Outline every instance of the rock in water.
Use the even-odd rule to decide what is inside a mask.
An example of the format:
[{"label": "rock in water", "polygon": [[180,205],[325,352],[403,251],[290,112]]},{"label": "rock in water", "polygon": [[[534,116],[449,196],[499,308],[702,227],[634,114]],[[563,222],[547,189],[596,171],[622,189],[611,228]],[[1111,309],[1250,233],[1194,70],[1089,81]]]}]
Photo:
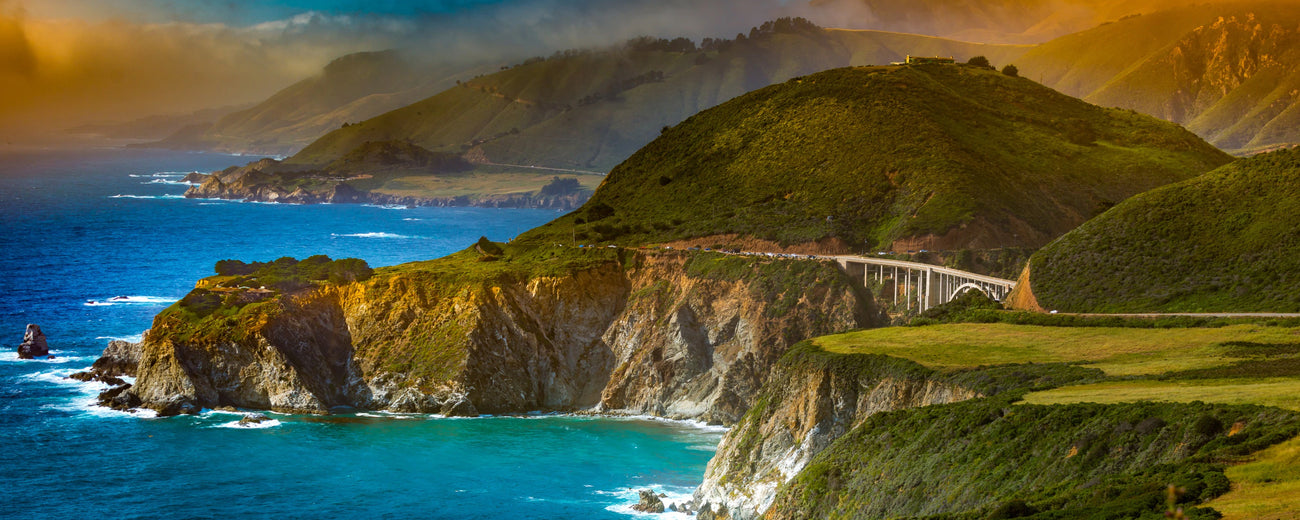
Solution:
[{"label": "rock in water", "polygon": [[635,510],[650,513],[663,513],[665,508],[663,503],[659,497],[651,490],[640,490],[640,502],[632,507]]},{"label": "rock in water", "polygon": [[270,420],[269,416],[259,413],[250,413],[241,418],[238,423],[241,426],[255,425]]},{"label": "rock in water", "polygon": [[36,357],[41,357],[48,356],[49,352],[46,338],[38,325],[34,324],[28,324],[26,330],[23,341],[17,349],[18,355],[20,359],[32,359]]}]

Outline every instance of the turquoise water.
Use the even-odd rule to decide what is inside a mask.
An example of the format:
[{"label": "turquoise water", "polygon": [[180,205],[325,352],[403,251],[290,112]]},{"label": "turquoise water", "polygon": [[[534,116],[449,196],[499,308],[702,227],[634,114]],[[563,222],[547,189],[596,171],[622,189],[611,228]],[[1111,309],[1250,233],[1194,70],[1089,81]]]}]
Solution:
[{"label": "turquoise water", "polygon": [[[179,177],[191,170],[208,171],[252,159],[220,155],[145,151],[100,150],[75,153],[31,153],[0,156],[0,271],[0,339],[0,476],[8,486],[0,518],[75,518],[93,514],[119,518],[326,518],[361,515],[365,518],[624,518],[639,488],[652,487],[681,500],[698,484],[720,432],[667,421],[551,416],[454,418],[368,413],[324,417],[277,415],[265,428],[236,428],[237,415],[211,411],[198,417],[148,418],[93,407],[99,386],[67,380],[64,376],[88,366],[111,338],[137,339],[156,313],[185,294],[219,259],[268,260],[284,256],[360,257],[377,267],[440,256],[466,247],[480,236],[502,241],[559,215],[555,211],[464,208],[387,208],[352,205],[293,206],[182,199]],[[23,362],[13,353],[27,323],[40,323],[57,358]]]}]

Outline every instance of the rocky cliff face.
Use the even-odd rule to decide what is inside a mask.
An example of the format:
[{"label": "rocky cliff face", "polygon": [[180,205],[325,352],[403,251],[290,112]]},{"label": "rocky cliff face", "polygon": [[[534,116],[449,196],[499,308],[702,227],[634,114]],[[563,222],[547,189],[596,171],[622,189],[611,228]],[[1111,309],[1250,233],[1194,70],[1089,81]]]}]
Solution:
[{"label": "rocky cliff face", "polygon": [[775,372],[749,412],[725,437],[707,468],[704,481],[695,494],[695,503],[725,504],[736,519],[756,518],[770,506],[779,487],[794,477],[821,451],[874,413],[961,401],[980,396],[976,391],[934,379],[929,371],[909,361],[881,356],[830,356],[809,343],[794,347],[778,364]]},{"label": "rocky cliff face", "polygon": [[731,424],[745,412],[769,370],[790,345],[805,338],[873,323],[871,303],[832,263],[678,254],[638,254],[571,272],[471,283],[431,268],[405,267],[383,271],[367,282],[318,288],[196,318],[175,307],[160,315],[145,340],[134,394],[147,406],[165,415],[224,405],[282,411],[323,413],[336,406],[456,415],[595,408],[612,412],[642,413]]},{"label": "rocky cliff face", "polygon": [[1295,72],[1300,59],[1300,33],[1297,29],[1294,9],[1280,4],[1223,15],[1211,22],[1194,28],[1167,47],[1131,67],[1085,99],[1101,105],[1126,107],[1182,124],[1215,145],[1226,150],[1252,152],[1281,147],[1300,139],[1295,125],[1300,118],[1300,75]]},{"label": "rocky cliff face", "polygon": [[532,208],[570,210],[581,206],[590,196],[589,191],[562,195],[544,195],[532,192],[496,195],[465,195],[450,197],[424,197],[397,195],[359,190],[343,182],[328,180],[323,177],[317,180],[317,186],[310,190],[300,187],[287,187],[264,175],[252,175],[240,177],[223,176],[219,173],[207,177],[199,185],[190,187],[185,193],[186,198],[218,199],[299,204],[338,203],[360,203],[384,205],[423,206],[463,206],[513,208]]}]

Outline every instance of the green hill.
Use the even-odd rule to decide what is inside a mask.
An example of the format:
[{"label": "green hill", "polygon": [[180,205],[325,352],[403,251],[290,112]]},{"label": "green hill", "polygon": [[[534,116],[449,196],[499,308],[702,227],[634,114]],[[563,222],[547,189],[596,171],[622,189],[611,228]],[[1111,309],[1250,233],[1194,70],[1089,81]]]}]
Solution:
[{"label": "green hill", "polygon": [[1044,43],[1016,61],[1023,74],[1066,93],[1100,105],[1128,108],[1182,124],[1221,149],[1244,154],[1300,143],[1300,39],[1300,12],[1293,3],[1269,2],[1248,2],[1199,5],[1126,19]]},{"label": "green hill", "polygon": [[659,135],[661,129],[736,96],[796,76],[848,65],[882,64],[902,60],[907,54],[952,56],[962,59],[981,54],[1002,63],[1022,54],[1029,47],[982,45],[923,36],[867,31],[828,30],[788,19],[770,22],[748,35],[733,40],[707,39],[698,45],[685,39],[670,40],[638,39],[612,49],[562,52],[547,58],[534,58],[507,70],[469,80],[434,96],[355,125],[334,130],[286,161],[291,164],[322,166],[367,141],[408,140],[430,150],[464,152],[475,162],[553,167],[606,172]]},{"label": "green hill", "polygon": [[1042,308],[1082,312],[1300,312],[1300,240],[1295,231],[1300,228],[1300,149],[1291,149],[1240,160],[1202,176],[1135,196],[1048,245],[1030,259],[1031,291]]},{"label": "green hill", "polygon": [[396,51],[356,53],[341,57],[328,64],[319,75],[295,83],[255,106],[224,116],[212,124],[187,128],[148,146],[184,149],[205,149],[218,151],[275,155],[293,153],[320,136],[346,123],[357,122],[411,103],[454,85],[456,80],[467,78],[486,69],[460,64],[431,65],[419,63]]},{"label": "green hill", "polygon": [[829,240],[848,250],[992,248],[1006,246],[1041,246],[1130,195],[1208,171],[1231,158],[1175,125],[1128,111],[1099,108],[1030,81],[963,64],[835,69],[755,91],[701,113],[668,130],[614,170],[582,209],[524,235],[520,239],[601,241],[632,244],[699,237],[724,243],[739,236],[790,244]]}]

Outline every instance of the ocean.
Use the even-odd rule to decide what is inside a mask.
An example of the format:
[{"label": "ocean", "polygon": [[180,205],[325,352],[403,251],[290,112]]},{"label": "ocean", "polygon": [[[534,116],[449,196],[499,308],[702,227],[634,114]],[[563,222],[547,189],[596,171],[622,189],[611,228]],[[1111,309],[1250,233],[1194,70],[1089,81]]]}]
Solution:
[{"label": "ocean", "polygon": [[[514,518],[519,519],[677,517],[632,512],[640,488],[669,493],[665,502],[684,500],[698,483],[722,433],[717,429],[673,421],[540,415],[464,418],[377,413],[323,416],[267,414],[273,419],[257,428],[237,427],[238,414],[208,411],[198,416],[157,418],[97,408],[93,402],[102,385],[72,381],[65,376],[88,367],[111,339],[138,340],[155,314],[183,296],[222,259],[261,261],[318,254],[363,258],[375,267],[433,258],[468,247],[481,235],[500,242],[559,215],[551,210],[464,208],[401,208],[354,205],[284,205],[184,199],[181,177],[189,171],[209,171],[255,159],[237,156],[160,151],[101,149],[77,151],[8,152],[0,156],[0,344],[0,478],[7,485],[0,518],[77,518],[93,515],[114,518]],[[54,360],[18,360],[15,350],[28,323],[39,324],[47,336]]]}]

